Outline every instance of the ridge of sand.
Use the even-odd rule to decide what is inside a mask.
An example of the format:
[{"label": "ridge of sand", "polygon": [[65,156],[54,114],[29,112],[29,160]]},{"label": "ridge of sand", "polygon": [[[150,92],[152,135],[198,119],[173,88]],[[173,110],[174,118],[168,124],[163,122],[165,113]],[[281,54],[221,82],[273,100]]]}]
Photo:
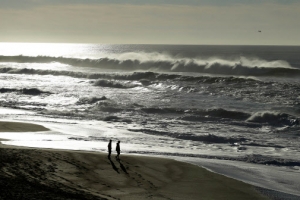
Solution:
[{"label": "ridge of sand", "polygon": [[14,122],[0,121],[0,132],[29,132],[42,131],[46,131],[50,130],[48,129],[43,126],[36,124],[28,123],[18,122]]}]

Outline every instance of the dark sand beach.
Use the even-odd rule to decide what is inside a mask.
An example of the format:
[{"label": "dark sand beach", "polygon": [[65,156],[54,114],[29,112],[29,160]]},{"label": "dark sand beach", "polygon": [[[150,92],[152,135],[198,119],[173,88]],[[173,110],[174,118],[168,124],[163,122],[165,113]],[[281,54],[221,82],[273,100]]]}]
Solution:
[{"label": "dark sand beach", "polygon": [[[110,161],[105,153],[29,148],[17,147],[0,144],[0,166],[0,186],[1,188],[0,199],[81,199],[184,199],[268,199],[260,194],[257,189],[250,185],[221,175],[210,172],[208,170],[190,164],[168,159],[129,155],[121,155],[121,160],[116,160],[113,154]],[[8,122],[0,122],[0,128],[2,132],[13,131],[44,131],[48,129],[38,125]]]}]

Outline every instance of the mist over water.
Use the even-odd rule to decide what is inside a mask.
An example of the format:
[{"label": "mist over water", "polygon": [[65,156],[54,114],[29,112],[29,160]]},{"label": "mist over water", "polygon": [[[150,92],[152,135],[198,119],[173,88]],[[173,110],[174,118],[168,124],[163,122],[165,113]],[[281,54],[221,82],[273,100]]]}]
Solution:
[{"label": "mist over water", "polygon": [[[25,120],[50,126],[54,132],[37,140],[40,145],[46,147],[80,149],[100,151],[106,151],[106,142],[110,139],[122,141],[123,152],[131,153],[228,160],[282,167],[289,167],[299,171],[300,165],[300,142],[299,138],[300,102],[300,47],[258,46],[201,46],[167,45],[124,45],[54,44],[0,44],[0,107],[5,108],[20,109],[27,113],[19,114],[3,112],[1,119]],[[28,146],[39,146],[32,140],[24,140]],[[22,143],[22,139],[18,139],[15,144]]]}]

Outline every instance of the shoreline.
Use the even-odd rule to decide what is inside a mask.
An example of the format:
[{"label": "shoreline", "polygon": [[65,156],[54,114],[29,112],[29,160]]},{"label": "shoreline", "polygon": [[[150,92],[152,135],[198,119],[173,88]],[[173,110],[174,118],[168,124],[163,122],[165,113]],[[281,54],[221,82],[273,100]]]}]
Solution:
[{"label": "shoreline", "polygon": [[265,199],[254,187],[226,177],[210,172],[203,168],[189,164],[169,159],[123,155],[120,161],[113,159],[109,160],[106,154],[98,153],[75,151],[55,150],[28,148],[7,148],[0,148],[2,169],[0,173],[1,180],[5,180],[5,184],[0,186],[5,191],[1,193],[2,199],[16,199],[21,194],[29,199],[41,193],[49,199],[55,198],[68,199],[174,199]]},{"label": "shoreline", "polygon": [[[19,147],[1,144],[2,139],[0,139],[1,165],[0,178],[6,182],[6,185],[1,184],[1,187],[5,190],[3,198],[14,199],[18,199],[19,195],[29,199],[41,193],[51,199],[95,199],[197,199],[272,199],[280,194],[266,189],[256,187],[234,179],[209,171],[204,168],[188,163],[177,161],[170,159],[145,156],[127,155],[121,155],[120,162],[114,159],[108,160],[107,154],[96,152],[87,152],[70,150],[48,149],[43,149],[23,147]],[[28,123],[10,122],[6,122],[0,121],[0,127],[6,127],[7,130],[23,132],[28,131],[42,131],[49,130],[42,126]]]}]

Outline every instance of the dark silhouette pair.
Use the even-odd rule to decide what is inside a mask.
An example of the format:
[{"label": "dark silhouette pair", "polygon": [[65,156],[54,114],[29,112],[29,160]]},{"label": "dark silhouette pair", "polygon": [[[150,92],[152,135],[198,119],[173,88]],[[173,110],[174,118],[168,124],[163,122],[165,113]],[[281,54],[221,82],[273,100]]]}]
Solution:
[{"label": "dark silhouette pair", "polygon": [[[120,141],[118,141],[116,145],[116,150],[117,154],[116,159],[119,160],[120,158],[119,159],[121,149],[120,151]],[[110,159],[111,158],[112,146],[112,140],[110,140],[108,144],[108,158]]]}]

